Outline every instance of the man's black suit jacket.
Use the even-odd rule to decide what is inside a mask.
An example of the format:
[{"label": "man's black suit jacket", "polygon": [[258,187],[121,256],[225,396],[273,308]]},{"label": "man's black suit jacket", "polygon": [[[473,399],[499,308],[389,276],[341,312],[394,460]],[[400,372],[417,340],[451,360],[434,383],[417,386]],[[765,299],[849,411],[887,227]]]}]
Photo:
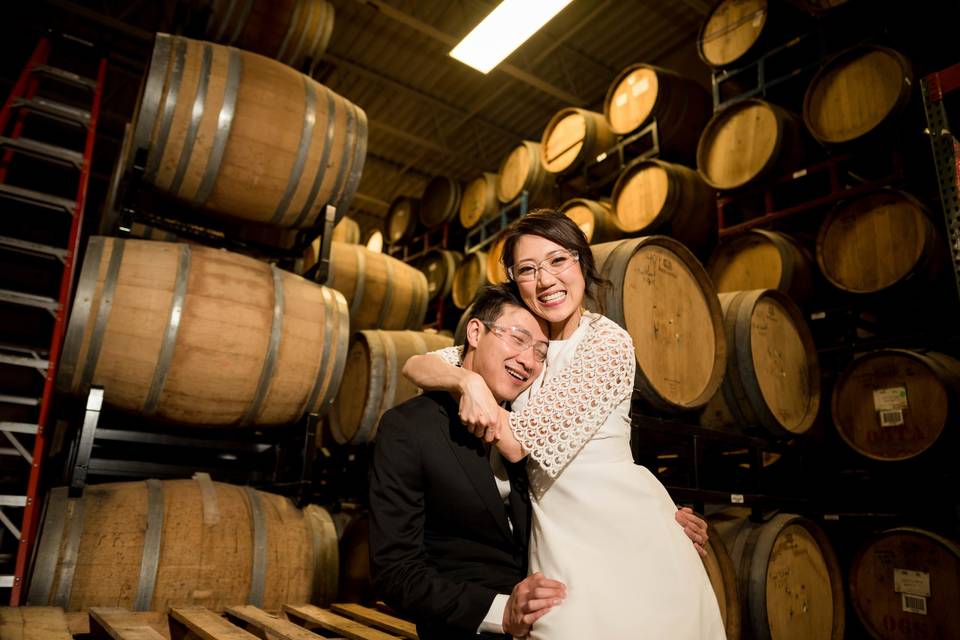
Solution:
[{"label": "man's black suit jacket", "polygon": [[506,464],[511,481],[509,508],[501,500],[483,442],[468,432],[459,420],[457,403],[448,393],[438,392],[418,396],[386,412],[379,425],[370,476],[370,552],[374,586],[387,603],[415,619],[421,640],[476,638],[476,632],[497,593],[508,593],[526,574],[530,511],[523,464]]}]

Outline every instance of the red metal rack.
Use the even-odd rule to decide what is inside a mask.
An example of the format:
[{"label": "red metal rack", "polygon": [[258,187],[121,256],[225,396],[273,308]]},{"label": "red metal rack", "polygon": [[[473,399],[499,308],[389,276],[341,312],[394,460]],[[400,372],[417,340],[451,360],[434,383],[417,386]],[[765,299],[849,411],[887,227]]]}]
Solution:
[{"label": "red metal rack", "polygon": [[[9,366],[21,365],[44,374],[43,395],[33,398],[4,394],[4,400],[23,405],[28,399],[37,409],[36,423],[7,421],[0,424],[19,434],[34,435],[32,454],[26,455],[26,447],[17,447],[30,465],[25,494],[15,505],[12,499],[20,496],[5,496],[4,506],[22,506],[24,510],[20,529],[15,529],[19,542],[13,576],[5,576],[2,585],[12,587],[10,604],[20,605],[24,581],[40,514],[40,484],[47,444],[47,430],[51,425],[51,408],[60,353],[72,298],[74,268],[79,244],[103,86],[106,73],[106,58],[97,59],[95,77],[89,78],[50,64],[55,36],[40,39],[0,112],[0,144],[4,149],[0,166],[0,197],[30,209],[52,210],[69,218],[69,223],[61,216],[66,244],[46,244],[23,238],[4,235],[0,239],[0,249],[28,258],[59,261],[59,290],[56,298],[6,289],[0,290],[0,302],[12,309],[47,309],[55,317],[45,352],[36,348],[6,345],[0,361]],[[14,184],[13,164],[21,156],[28,156],[31,160],[76,169],[76,180],[73,200],[55,192]],[[81,132],[81,136],[65,136],[65,139],[82,139],[82,150],[25,135],[35,124],[52,122],[56,126]],[[56,38],[57,47],[83,47],[88,57],[95,58],[92,44],[59,34]],[[57,97],[71,92],[87,96],[82,107]],[[26,231],[38,224],[27,219]],[[19,355],[11,358],[10,351]]]}]

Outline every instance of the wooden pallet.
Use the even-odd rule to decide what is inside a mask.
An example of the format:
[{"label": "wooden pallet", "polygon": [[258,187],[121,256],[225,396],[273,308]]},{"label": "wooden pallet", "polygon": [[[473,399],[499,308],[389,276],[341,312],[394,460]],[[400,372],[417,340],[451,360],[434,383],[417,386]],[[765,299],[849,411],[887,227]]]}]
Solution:
[{"label": "wooden pallet", "polygon": [[377,610],[353,603],[333,604],[329,610],[307,604],[284,605],[280,613],[272,613],[251,605],[231,606],[222,614],[197,606],[172,607],[166,614],[151,612],[135,612],[118,608],[96,607],[86,612],[86,625],[78,624],[75,614],[71,625],[62,609],[54,607],[0,607],[0,637],[4,640],[74,640],[74,635],[101,640],[259,640],[267,637],[273,640],[322,640],[333,638],[348,640],[417,640],[416,630],[413,624]]}]

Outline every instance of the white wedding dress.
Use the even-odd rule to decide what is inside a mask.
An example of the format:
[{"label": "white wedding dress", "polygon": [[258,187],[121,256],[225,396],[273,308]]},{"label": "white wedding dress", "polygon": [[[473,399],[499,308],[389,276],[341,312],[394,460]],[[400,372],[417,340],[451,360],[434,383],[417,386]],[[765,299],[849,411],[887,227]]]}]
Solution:
[{"label": "white wedding dress", "polygon": [[534,640],[558,640],[592,638],[608,640],[710,640],[726,638],[715,594],[696,550],[675,519],[676,507],[664,487],[646,468],[633,463],[630,447],[630,404],[635,370],[634,350],[629,335],[610,319],[588,312],[570,339],[551,341],[546,366],[539,379],[513,403],[510,425],[527,452],[533,514],[530,547],[530,573],[538,571],[567,585],[567,598],[534,624],[529,637]]},{"label": "white wedding dress", "polygon": [[[529,569],[566,583],[568,598],[536,623],[529,637],[538,640],[562,640],[568,638],[706,640],[726,637],[714,592],[696,550],[675,519],[676,506],[661,483],[646,468],[633,463],[630,447],[630,404],[634,375],[634,348],[626,332],[609,319],[591,314],[584,317],[571,339],[551,342],[545,371],[514,403],[511,423],[531,457],[528,463],[533,509]],[[563,438],[548,423],[562,422],[573,437]],[[570,418],[577,410],[592,414],[580,424]]]}]

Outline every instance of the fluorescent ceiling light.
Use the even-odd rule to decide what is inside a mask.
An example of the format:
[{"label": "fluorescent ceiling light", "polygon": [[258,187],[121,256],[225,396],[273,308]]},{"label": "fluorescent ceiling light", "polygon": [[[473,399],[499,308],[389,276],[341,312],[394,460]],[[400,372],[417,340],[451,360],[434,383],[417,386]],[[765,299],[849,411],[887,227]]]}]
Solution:
[{"label": "fluorescent ceiling light", "polygon": [[504,0],[450,52],[451,56],[483,73],[487,73],[504,59],[573,0]]}]

